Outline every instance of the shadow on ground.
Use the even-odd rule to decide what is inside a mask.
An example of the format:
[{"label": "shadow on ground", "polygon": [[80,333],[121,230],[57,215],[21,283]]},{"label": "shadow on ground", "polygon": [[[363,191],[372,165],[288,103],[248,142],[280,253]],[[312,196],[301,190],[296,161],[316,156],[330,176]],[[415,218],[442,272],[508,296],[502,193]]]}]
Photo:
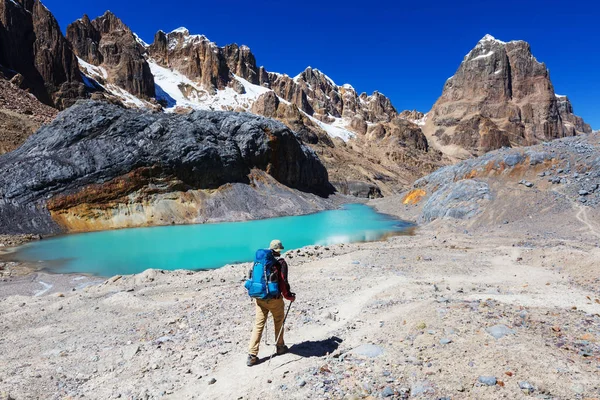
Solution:
[{"label": "shadow on ground", "polygon": [[318,341],[307,341],[300,343],[292,345],[289,349],[289,353],[304,357],[322,357],[335,351],[343,341],[341,338],[334,336],[330,337],[330,338]]}]

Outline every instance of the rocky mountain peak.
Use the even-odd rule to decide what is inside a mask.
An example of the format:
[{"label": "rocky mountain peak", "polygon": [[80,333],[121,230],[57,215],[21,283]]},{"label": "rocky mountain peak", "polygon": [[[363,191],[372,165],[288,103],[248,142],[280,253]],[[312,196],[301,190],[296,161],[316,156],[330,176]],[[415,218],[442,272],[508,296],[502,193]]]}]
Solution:
[{"label": "rocky mountain peak", "polygon": [[482,153],[504,146],[530,145],[543,141],[590,131],[579,117],[574,117],[568,106],[559,107],[546,65],[540,62],[533,56],[530,45],[524,41],[504,42],[486,34],[465,57],[454,75],[446,81],[442,94],[430,112],[425,131],[433,143],[450,155],[461,158]]},{"label": "rocky mountain peak", "polygon": [[113,13],[111,11],[107,10],[103,15],[97,18],[92,22],[95,27],[101,34],[105,34],[110,33],[116,31],[126,31],[131,32],[128,26],[125,25],[122,20]]},{"label": "rocky mountain peak", "polygon": [[86,74],[103,85],[110,84],[115,85],[138,97],[150,99],[155,97],[155,88],[153,76],[144,56],[146,49],[136,35],[116,16],[111,11],[106,11],[103,15],[91,21],[86,15],[67,27],[67,37],[78,57],[86,63],[101,69],[86,68]]},{"label": "rocky mountain peak", "polygon": [[504,44],[506,43],[502,41],[497,39],[491,35],[490,34],[486,34],[478,43],[483,43],[490,42],[495,43]]}]

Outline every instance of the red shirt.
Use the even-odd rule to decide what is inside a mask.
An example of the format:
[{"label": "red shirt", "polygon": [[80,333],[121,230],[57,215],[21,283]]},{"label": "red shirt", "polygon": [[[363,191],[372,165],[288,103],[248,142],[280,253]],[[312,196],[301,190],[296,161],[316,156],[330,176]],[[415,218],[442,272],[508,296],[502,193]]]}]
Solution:
[{"label": "red shirt", "polygon": [[286,262],[282,257],[276,261],[275,266],[277,272],[279,288],[284,298],[290,301],[295,300],[295,297],[291,294],[290,286],[288,280],[288,266]]}]

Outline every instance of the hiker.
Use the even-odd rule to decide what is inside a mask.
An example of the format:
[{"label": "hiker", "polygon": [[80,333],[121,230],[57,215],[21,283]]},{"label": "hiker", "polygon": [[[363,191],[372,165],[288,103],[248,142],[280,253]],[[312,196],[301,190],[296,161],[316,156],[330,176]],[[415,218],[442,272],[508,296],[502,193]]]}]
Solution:
[{"label": "hiker", "polygon": [[[289,348],[285,345],[283,333],[284,314],[284,304],[283,297],[291,302],[295,301],[295,294],[290,291],[290,286],[287,279],[288,273],[288,265],[284,259],[280,258],[281,252],[284,248],[280,240],[271,240],[271,242],[268,250],[258,250],[253,269],[256,271],[254,276],[260,279],[259,274],[266,275],[263,271],[270,272],[271,277],[271,281],[276,282],[276,286],[273,287],[267,276],[267,283],[262,285],[263,290],[267,287],[267,293],[253,294],[252,290],[248,287],[251,283],[247,284],[250,296],[255,298],[256,302],[256,311],[255,322],[250,341],[248,354],[247,365],[251,366],[257,363],[258,359],[259,345],[269,312],[272,314],[274,323],[276,344],[276,355],[285,354]],[[270,294],[269,288],[275,288]],[[253,279],[251,274],[249,281]]]}]

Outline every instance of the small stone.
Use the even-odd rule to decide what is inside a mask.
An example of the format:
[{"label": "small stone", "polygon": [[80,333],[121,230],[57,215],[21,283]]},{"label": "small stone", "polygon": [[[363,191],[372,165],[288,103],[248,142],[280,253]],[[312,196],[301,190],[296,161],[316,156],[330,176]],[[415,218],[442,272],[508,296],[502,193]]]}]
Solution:
[{"label": "small stone", "polygon": [[208,383],[210,385],[214,384],[216,383],[216,379],[215,378],[211,378]]},{"label": "small stone", "polygon": [[440,340],[440,344],[444,345],[452,343],[452,340],[448,338],[443,338],[441,339]]},{"label": "small stone", "polygon": [[515,331],[511,329],[504,325],[499,324],[485,329],[487,333],[494,337],[494,338],[499,339],[510,334],[515,334]]},{"label": "small stone", "polygon": [[372,344],[363,344],[352,350],[352,353],[356,355],[360,355],[365,356],[370,358],[374,358],[384,353],[384,349],[380,347]]},{"label": "small stone", "polygon": [[585,196],[589,195],[589,192],[586,190],[579,190],[578,194],[581,196]]},{"label": "small stone", "polygon": [[394,390],[392,389],[388,386],[386,386],[382,392],[382,397],[389,397],[394,396]]},{"label": "small stone", "polygon": [[534,386],[529,383],[530,382],[524,381],[522,381],[518,383],[520,389],[524,391],[525,393],[530,394],[534,392],[535,390]]},{"label": "small stone", "polygon": [[300,387],[304,387],[306,385],[306,381],[304,380],[300,380],[297,385]]},{"label": "small stone", "polygon": [[497,381],[496,377],[492,376],[480,376],[478,379],[478,381],[484,385],[491,386],[495,386],[497,382]]},{"label": "small stone", "polygon": [[583,394],[585,391],[585,387],[581,384],[574,384],[571,388],[572,391],[578,394]]}]

